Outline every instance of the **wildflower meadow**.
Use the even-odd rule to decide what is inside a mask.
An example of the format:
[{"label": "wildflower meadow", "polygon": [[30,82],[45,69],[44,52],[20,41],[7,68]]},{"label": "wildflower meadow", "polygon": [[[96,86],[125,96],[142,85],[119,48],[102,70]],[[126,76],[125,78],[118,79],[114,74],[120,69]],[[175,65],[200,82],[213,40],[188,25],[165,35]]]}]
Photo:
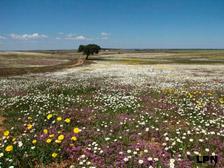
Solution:
[{"label": "wildflower meadow", "polygon": [[129,65],[113,63],[96,62],[98,63],[74,68],[66,69],[55,72],[40,74],[34,74],[0,79],[0,102],[1,116],[4,120],[4,124],[1,128],[0,149],[0,167],[51,167],[68,167],[111,168],[115,167],[128,168],[146,168],[170,168],[179,167],[183,168],[212,166],[214,163],[207,162],[199,165],[196,161],[195,156],[202,156],[206,155],[219,157],[216,167],[223,167],[224,145],[224,77],[217,72],[223,71],[223,66],[209,66],[213,73],[209,76],[203,70],[203,66],[195,71],[195,66],[183,65],[181,71],[179,65]]}]

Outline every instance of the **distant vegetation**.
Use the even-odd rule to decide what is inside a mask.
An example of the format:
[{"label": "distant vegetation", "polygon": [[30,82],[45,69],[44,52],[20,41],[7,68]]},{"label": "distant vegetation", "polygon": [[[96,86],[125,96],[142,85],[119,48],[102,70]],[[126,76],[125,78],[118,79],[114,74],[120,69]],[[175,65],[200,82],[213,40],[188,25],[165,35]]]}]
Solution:
[{"label": "distant vegetation", "polygon": [[84,55],[86,55],[86,59],[88,59],[89,55],[91,55],[98,54],[101,49],[101,47],[95,44],[89,44],[87,45],[80,45],[78,49],[78,52],[83,52]]}]

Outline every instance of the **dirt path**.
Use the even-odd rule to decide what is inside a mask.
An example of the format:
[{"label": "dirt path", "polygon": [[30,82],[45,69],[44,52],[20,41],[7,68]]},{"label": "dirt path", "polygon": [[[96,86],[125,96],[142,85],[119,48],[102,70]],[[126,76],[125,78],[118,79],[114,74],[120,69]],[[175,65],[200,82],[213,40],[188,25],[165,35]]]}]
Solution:
[{"label": "dirt path", "polygon": [[82,65],[83,63],[84,65],[85,59],[79,58],[75,64],[70,65],[64,68],[71,68]]},{"label": "dirt path", "polygon": [[17,68],[2,68],[0,72],[0,77],[16,76],[26,74],[35,73],[39,73],[52,72],[64,69],[81,65],[85,62],[83,58],[78,58],[76,59],[70,61],[70,62],[62,64],[55,65],[53,66],[39,67],[35,67]]}]

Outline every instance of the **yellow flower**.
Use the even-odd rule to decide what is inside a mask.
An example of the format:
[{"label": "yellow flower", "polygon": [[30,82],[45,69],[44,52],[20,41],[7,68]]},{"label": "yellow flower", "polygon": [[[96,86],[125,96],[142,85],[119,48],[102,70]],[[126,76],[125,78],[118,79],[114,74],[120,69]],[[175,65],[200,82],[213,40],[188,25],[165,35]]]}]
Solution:
[{"label": "yellow flower", "polygon": [[224,98],[220,98],[219,100],[220,104],[224,104]]},{"label": "yellow flower", "polygon": [[58,154],[54,152],[53,154],[52,152],[52,157],[55,158],[56,158]]},{"label": "yellow flower", "polygon": [[76,126],[73,130],[74,133],[78,134],[81,130],[77,127]]},{"label": "yellow flower", "polygon": [[49,130],[45,129],[43,130],[44,134],[47,134],[49,132],[47,131]]},{"label": "yellow flower", "polygon": [[7,129],[5,132],[4,130],[4,134],[3,132],[4,136],[7,136],[5,137],[9,136],[10,133]]},{"label": "yellow flower", "polygon": [[77,139],[77,137],[76,136],[73,136],[72,135],[71,140],[76,141]]},{"label": "yellow flower", "polygon": [[54,116],[52,114],[48,114],[47,117],[48,120],[52,118]]},{"label": "yellow flower", "polygon": [[50,138],[46,140],[47,143],[51,143],[52,139],[51,140]]},{"label": "yellow flower", "polygon": [[57,117],[57,121],[61,121],[62,119],[62,117]]},{"label": "yellow flower", "polygon": [[9,152],[13,150],[13,146],[12,145],[8,145],[5,149],[6,152]]},{"label": "yellow flower", "polygon": [[28,130],[32,129],[33,125],[32,127],[32,124],[28,124],[27,127]]},{"label": "yellow flower", "polygon": [[35,139],[31,141],[33,142],[31,143],[36,144],[37,142],[37,140]]},{"label": "yellow flower", "polygon": [[50,134],[49,136],[50,138],[54,137],[54,134]]},{"label": "yellow flower", "polygon": [[13,142],[17,139],[15,138],[13,138],[12,141]]},{"label": "yellow flower", "polygon": [[59,135],[58,138],[59,141],[62,141],[64,139],[64,135]]},{"label": "yellow flower", "polygon": [[28,120],[32,120],[32,116],[31,118],[29,115]]},{"label": "yellow flower", "polygon": [[57,140],[54,141],[57,143],[61,143],[61,141],[57,139]]},{"label": "yellow flower", "polygon": [[71,119],[70,118],[66,118],[65,121],[66,123],[70,123],[71,121]]}]

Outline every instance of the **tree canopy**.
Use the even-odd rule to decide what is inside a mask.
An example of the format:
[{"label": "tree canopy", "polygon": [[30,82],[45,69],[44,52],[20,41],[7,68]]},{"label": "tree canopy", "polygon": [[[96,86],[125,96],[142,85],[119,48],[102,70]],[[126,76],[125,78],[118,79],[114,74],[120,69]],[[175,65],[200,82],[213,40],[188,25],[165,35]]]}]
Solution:
[{"label": "tree canopy", "polygon": [[90,44],[86,45],[80,45],[78,49],[78,52],[83,52],[84,55],[86,55],[86,59],[88,59],[89,55],[91,55],[98,54],[101,49],[102,48],[98,45],[94,44]]}]

